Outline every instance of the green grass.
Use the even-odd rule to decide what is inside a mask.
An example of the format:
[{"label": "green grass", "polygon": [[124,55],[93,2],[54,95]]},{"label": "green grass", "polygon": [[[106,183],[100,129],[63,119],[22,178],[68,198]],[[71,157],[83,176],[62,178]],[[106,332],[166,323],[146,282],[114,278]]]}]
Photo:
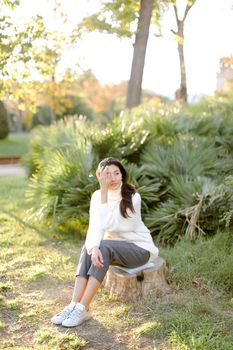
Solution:
[{"label": "green grass", "polygon": [[216,235],[209,239],[201,238],[194,244],[187,238],[183,238],[173,249],[161,251],[162,254],[170,268],[170,279],[175,281],[184,288],[187,288],[191,285],[196,286],[205,293],[214,288],[220,292],[224,291],[230,295],[233,295],[233,244],[233,235],[232,231],[218,232]]},{"label": "green grass", "polygon": [[0,140],[0,156],[22,156],[26,154],[27,154],[28,150],[29,137],[30,137],[28,133],[11,133],[6,139],[2,140]]},{"label": "green grass", "polygon": [[171,283],[173,292],[159,298],[150,298],[133,303],[124,303],[100,290],[94,300],[92,306],[93,319],[81,326],[73,329],[66,329],[51,325],[50,318],[70,300],[73,286],[75,269],[82,243],[72,239],[53,239],[53,232],[42,232],[36,227],[25,222],[25,213],[24,192],[26,184],[26,176],[17,177],[0,177],[0,329],[1,349],[12,349],[57,350],[62,349],[107,350],[111,347],[115,349],[172,350],[232,350],[233,338],[233,302],[231,285],[232,277],[232,242],[230,233],[219,233],[208,241],[203,239],[194,244],[184,239],[173,248],[161,249],[161,255],[166,258],[168,269],[167,277]]},{"label": "green grass", "polygon": [[152,310],[156,310],[156,314],[151,311],[151,321],[144,323],[135,329],[136,334],[145,336],[154,339],[157,345],[166,344],[166,349],[215,350],[228,350],[232,349],[232,319],[233,315],[229,311],[229,305],[226,300],[217,298],[216,295],[207,296],[195,291],[183,291],[165,298],[160,304],[155,306],[153,301],[149,307]]},{"label": "green grass", "polygon": [[76,350],[81,349],[87,344],[87,341],[86,341],[80,337],[76,336],[74,335],[76,334],[60,334],[56,330],[46,329],[42,329],[36,333],[36,337],[38,344],[43,344],[47,347],[49,348],[50,347],[55,350],[58,349]]}]

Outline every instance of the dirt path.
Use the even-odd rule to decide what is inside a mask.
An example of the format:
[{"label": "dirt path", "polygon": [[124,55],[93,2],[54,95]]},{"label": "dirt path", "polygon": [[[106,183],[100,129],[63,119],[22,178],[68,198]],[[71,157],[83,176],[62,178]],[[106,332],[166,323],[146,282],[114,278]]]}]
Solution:
[{"label": "dirt path", "polygon": [[12,176],[25,175],[26,173],[26,169],[21,166],[17,164],[0,164],[0,176]]}]

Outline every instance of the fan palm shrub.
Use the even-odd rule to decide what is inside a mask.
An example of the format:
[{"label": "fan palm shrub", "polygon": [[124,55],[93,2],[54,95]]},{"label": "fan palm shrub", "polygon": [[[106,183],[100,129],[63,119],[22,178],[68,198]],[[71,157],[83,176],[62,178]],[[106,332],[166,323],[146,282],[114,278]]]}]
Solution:
[{"label": "fan palm shrub", "polygon": [[233,158],[233,130],[232,117],[227,116],[220,118],[222,122],[219,129],[219,134],[217,135],[215,139],[216,145],[217,148],[221,158],[225,158],[230,157],[228,158]]},{"label": "fan palm shrub", "polygon": [[122,112],[120,116],[116,116],[113,120],[104,126],[100,129],[93,124],[89,134],[91,140],[93,144],[93,149],[95,153],[99,160],[100,160],[110,155],[118,158],[122,158],[127,160],[130,162],[139,163],[140,156],[146,145],[149,133],[144,126],[143,118],[139,118],[133,114],[128,111]]},{"label": "fan palm shrub", "polygon": [[43,126],[39,126],[31,131],[30,135],[29,150],[27,157],[25,157],[24,162],[25,165],[28,169],[29,175],[36,173],[49,163],[53,155],[56,150],[64,150],[68,147],[76,146],[76,140],[82,138],[82,139],[87,137],[88,124],[85,119],[86,118],[80,117],[78,118],[74,117],[72,118],[68,118],[61,120],[56,123],[49,126],[50,127]]},{"label": "fan palm shrub", "polygon": [[74,144],[67,145],[65,149],[56,150],[48,163],[30,178],[26,194],[26,199],[31,208],[27,214],[28,218],[40,223],[49,225],[49,227],[55,230],[63,230],[67,231],[73,225],[73,229],[82,233],[82,228],[86,227],[88,218],[88,210],[90,198],[92,193],[97,188],[97,182],[92,171],[94,160],[91,144],[83,139],[80,139]]},{"label": "fan palm shrub", "polygon": [[232,188],[223,178],[230,175],[233,169],[232,138],[233,128],[230,114],[218,116],[209,110],[198,115],[170,104],[168,108],[160,105],[157,109],[140,107],[123,113],[101,127],[82,118],[62,120],[48,128],[40,127],[32,132],[30,160],[32,177],[29,182],[27,197],[33,208],[31,212],[33,218],[48,224],[54,229],[85,232],[88,219],[88,207],[91,194],[98,186],[94,174],[98,162],[107,156],[114,156],[121,159],[129,172],[131,181],[142,196],[142,213],[145,221],[155,237],[161,242],[173,243],[185,234],[193,241],[199,234],[212,234],[220,227],[230,227],[233,221]]},{"label": "fan palm shrub", "polygon": [[218,93],[214,96],[206,96],[202,98],[197,102],[193,104],[190,104],[187,108],[187,106],[183,109],[185,113],[195,117],[196,116],[203,116],[218,117],[222,116],[231,117],[233,116],[233,96],[232,92],[227,92],[229,93]]},{"label": "fan palm shrub", "polygon": [[148,130],[149,134],[148,141],[158,145],[167,145],[173,142],[174,138],[177,138],[179,132],[176,125],[176,114],[178,111],[175,106],[173,109],[166,110],[164,105],[158,109],[154,109],[150,110],[150,113],[144,113],[142,114],[146,130]]},{"label": "fan palm shrub", "polygon": [[[158,241],[165,243],[173,244],[183,236],[187,235],[191,240],[195,240],[199,235],[213,235],[219,228],[224,229],[229,225],[229,215],[232,214],[233,204],[233,189],[225,184],[218,184],[212,179],[204,177],[198,177],[194,179],[181,176],[177,176],[172,179],[169,188],[169,195],[167,200],[162,203],[156,208],[149,213],[146,217],[146,222],[155,237],[156,235]],[[228,217],[226,214],[228,209]]]},{"label": "fan palm shrub", "polygon": [[187,176],[191,178],[194,178],[198,176],[216,176],[216,169],[215,167],[217,159],[215,150],[213,145],[206,141],[198,138],[192,138],[185,140],[175,139],[172,143],[165,146],[151,145],[146,148],[141,158],[141,163],[145,165],[145,169],[148,175],[158,179],[168,184],[175,175],[180,175]]},{"label": "fan palm shrub", "polygon": [[133,163],[129,163],[123,160],[123,163],[126,168],[129,175],[129,181],[135,186],[137,191],[141,194],[142,200],[142,210],[143,216],[147,214],[146,213],[150,212],[151,207],[155,206],[160,200],[161,190],[162,184],[158,181],[156,181],[156,179],[148,177],[144,166],[139,166]]},{"label": "fan palm shrub", "polygon": [[219,133],[219,129],[221,124],[221,119],[219,118],[214,117],[205,115],[197,115],[193,116],[188,114],[181,113],[175,117],[174,123],[178,133],[183,134],[192,134],[193,136],[212,137],[214,138]]},{"label": "fan palm shrub", "polygon": [[[88,221],[88,210],[91,194],[98,186],[95,176],[95,170],[100,159],[110,155],[125,159],[133,154],[136,154],[139,147],[143,147],[143,141],[140,135],[145,135],[144,131],[141,127],[141,122],[131,123],[122,118],[117,118],[113,124],[100,131],[95,125],[88,124],[84,119],[71,120],[60,121],[48,128],[40,127],[32,131],[31,150],[30,156],[32,167],[32,173],[26,193],[27,202],[32,208],[28,213],[27,217],[43,224],[48,224],[54,229],[68,231],[68,226],[72,221],[74,229],[78,227],[84,232]],[[134,170],[134,180],[137,176],[137,183],[141,183],[142,192],[147,192],[147,203],[151,200],[158,200],[150,194],[150,189],[156,190],[159,186],[148,179],[140,175],[140,172],[135,165]],[[145,209],[147,205],[145,200],[143,206]],[[137,128],[138,132],[134,132]]]},{"label": "fan palm shrub", "polygon": [[224,212],[230,207],[232,193],[228,192],[226,186],[217,196],[215,201],[213,201],[222,178],[221,171],[217,168],[218,162],[218,156],[214,144],[200,137],[187,137],[187,140],[183,135],[183,139],[174,138],[173,143],[166,145],[156,145],[147,147],[141,158],[142,164],[147,175],[161,184],[157,194],[161,200],[145,215],[145,220],[153,235],[160,241],[168,243],[173,243],[186,233],[193,241],[199,234],[207,233],[212,234],[219,225],[219,221],[222,217]]},{"label": "fan palm shrub", "polygon": [[70,145],[75,144],[77,138],[83,138],[87,139],[92,143],[94,156],[97,162],[108,156],[127,159],[128,161],[139,162],[140,156],[146,144],[148,132],[143,125],[143,119],[138,119],[126,112],[119,117],[115,117],[112,122],[101,127],[88,121],[84,117],[74,118],[68,118],[60,121],[48,127],[40,126],[32,130],[29,147],[29,155],[24,159],[24,163],[29,170],[30,175],[39,171],[42,167],[48,163],[52,153],[56,150],[65,149]]}]

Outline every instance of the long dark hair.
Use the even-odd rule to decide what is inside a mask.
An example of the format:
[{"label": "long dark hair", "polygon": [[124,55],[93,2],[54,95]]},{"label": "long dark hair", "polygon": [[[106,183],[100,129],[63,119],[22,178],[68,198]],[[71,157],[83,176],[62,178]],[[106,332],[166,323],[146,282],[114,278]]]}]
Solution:
[{"label": "long dark hair", "polygon": [[118,159],[111,157],[109,157],[104,159],[100,162],[99,167],[105,167],[110,165],[114,165],[118,167],[121,173],[122,177],[122,184],[121,191],[122,199],[120,203],[120,211],[121,215],[125,218],[128,218],[129,216],[127,209],[130,209],[131,212],[135,212],[135,210],[133,206],[132,197],[135,194],[136,190],[134,186],[128,183],[128,174],[126,170]]}]

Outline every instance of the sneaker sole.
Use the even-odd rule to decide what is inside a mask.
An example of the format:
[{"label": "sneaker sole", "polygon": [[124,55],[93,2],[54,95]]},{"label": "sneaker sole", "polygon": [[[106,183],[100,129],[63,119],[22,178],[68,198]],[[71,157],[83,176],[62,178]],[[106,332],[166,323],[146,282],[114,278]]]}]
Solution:
[{"label": "sneaker sole", "polygon": [[62,326],[65,327],[70,328],[75,327],[80,325],[91,318],[90,314],[89,316],[88,314],[87,316],[81,319],[81,321],[80,319],[78,323],[70,325],[63,324],[64,320],[62,323]]},{"label": "sneaker sole", "polygon": [[57,321],[55,321],[51,320],[52,323],[56,325],[61,325],[64,320],[59,322]]}]

